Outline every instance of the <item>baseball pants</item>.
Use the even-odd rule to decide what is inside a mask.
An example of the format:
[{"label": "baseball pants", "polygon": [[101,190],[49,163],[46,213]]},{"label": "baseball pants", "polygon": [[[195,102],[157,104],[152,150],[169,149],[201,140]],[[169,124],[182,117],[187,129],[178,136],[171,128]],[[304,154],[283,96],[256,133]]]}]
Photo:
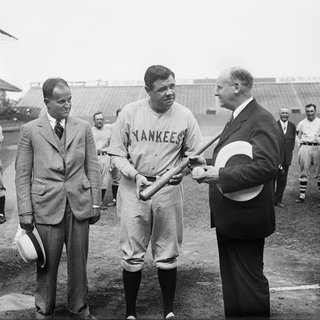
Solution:
[{"label": "baseball pants", "polygon": [[314,166],[315,174],[316,179],[319,180],[320,179],[319,174],[320,154],[320,150],[319,146],[315,146],[301,145],[298,154],[298,160],[300,167],[300,171],[301,171],[299,179],[301,181],[308,181],[310,176],[310,170],[312,166]]},{"label": "baseball pants", "polygon": [[101,177],[101,189],[108,189],[111,183],[112,179],[110,171],[110,164],[111,166],[110,156],[108,155],[98,155],[98,159],[100,167]]},{"label": "baseball pants", "polygon": [[135,191],[137,186],[134,181],[123,176],[120,182],[117,200],[117,210],[121,220],[121,229],[120,244],[123,252],[122,263],[122,267],[129,272],[135,272],[141,270],[143,266],[149,242],[151,242],[151,250],[155,266],[161,269],[172,269],[177,267],[177,259],[182,241],[183,233],[183,193],[181,184],[166,186],[156,193],[151,200],[143,201],[137,199]]}]

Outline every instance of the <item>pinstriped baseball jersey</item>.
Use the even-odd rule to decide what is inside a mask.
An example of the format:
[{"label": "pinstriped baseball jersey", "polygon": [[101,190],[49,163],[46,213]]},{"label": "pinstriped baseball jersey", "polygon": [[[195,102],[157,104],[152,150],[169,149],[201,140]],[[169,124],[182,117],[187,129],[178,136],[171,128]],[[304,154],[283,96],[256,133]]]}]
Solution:
[{"label": "pinstriped baseball jersey", "polygon": [[108,150],[109,153],[114,155],[128,158],[138,172],[144,175],[151,176],[161,175],[168,169],[177,165],[183,156],[187,155],[201,146],[202,139],[199,127],[191,111],[187,108],[175,102],[167,112],[160,115],[152,110],[148,103],[148,99],[143,99],[129,104],[125,106],[118,117],[115,129],[112,136],[112,142]]}]

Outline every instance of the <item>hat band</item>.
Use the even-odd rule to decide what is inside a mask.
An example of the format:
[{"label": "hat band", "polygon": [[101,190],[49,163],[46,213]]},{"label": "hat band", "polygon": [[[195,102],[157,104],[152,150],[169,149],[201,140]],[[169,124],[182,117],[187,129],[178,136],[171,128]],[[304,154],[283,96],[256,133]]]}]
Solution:
[{"label": "hat band", "polygon": [[38,257],[38,262],[41,266],[43,264],[44,260],[44,256],[40,246],[37,239],[33,233],[34,232],[32,232],[27,233],[27,234],[31,240],[36,250]]}]

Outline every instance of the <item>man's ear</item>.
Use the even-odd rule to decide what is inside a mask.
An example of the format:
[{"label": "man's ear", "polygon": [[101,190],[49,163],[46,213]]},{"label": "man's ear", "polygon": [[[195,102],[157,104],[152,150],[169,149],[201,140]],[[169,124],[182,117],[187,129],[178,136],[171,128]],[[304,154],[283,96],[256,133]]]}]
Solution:
[{"label": "man's ear", "polygon": [[237,83],[234,83],[235,92],[236,94],[240,92],[240,84],[236,82]]},{"label": "man's ear", "polygon": [[46,97],[44,100],[45,105],[46,104],[47,105],[49,101]]},{"label": "man's ear", "polygon": [[150,95],[151,90],[152,91],[149,87],[145,86],[145,89],[148,95]]}]

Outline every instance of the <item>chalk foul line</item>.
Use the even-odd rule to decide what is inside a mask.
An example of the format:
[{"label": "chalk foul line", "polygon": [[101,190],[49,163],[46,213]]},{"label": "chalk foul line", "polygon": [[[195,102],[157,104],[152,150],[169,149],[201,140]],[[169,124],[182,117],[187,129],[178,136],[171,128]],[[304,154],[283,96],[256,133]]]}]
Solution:
[{"label": "chalk foul line", "polygon": [[270,288],[271,293],[272,292],[281,291],[285,291],[302,290],[311,290],[320,289],[320,284],[315,284],[313,285],[305,285],[289,287],[278,287]]}]

